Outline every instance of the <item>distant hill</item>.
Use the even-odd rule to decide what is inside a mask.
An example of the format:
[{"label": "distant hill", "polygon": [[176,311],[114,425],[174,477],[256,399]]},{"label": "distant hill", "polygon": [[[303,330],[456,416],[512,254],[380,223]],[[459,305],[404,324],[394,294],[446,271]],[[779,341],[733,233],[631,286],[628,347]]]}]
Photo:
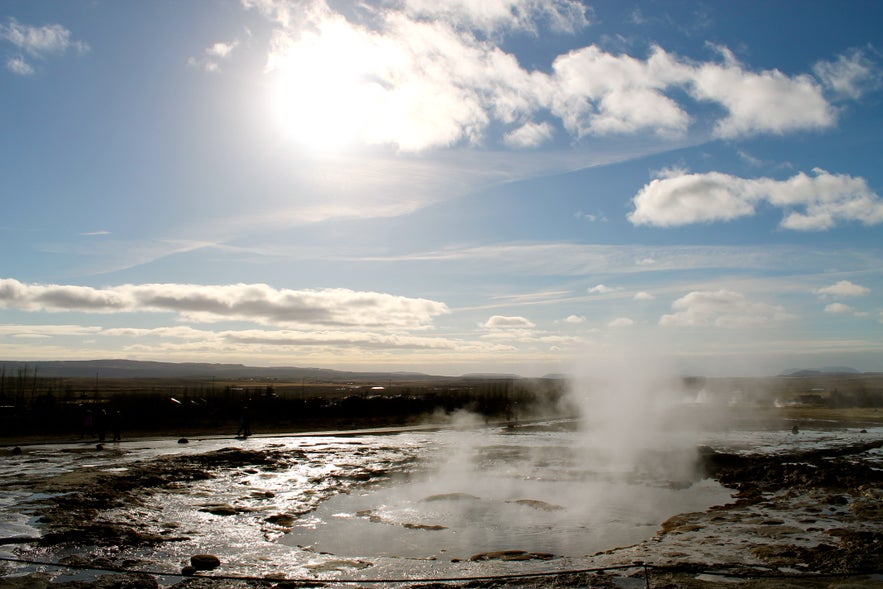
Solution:
[{"label": "distant hill", "polygon": [[850,367],[844,367],[837,366],[833,367],[826,367],[815,369],[794,369],[786,370],[777,376],[798,377],[816,376],[829,375],[838,375],[863,374],[859,371]]},{"label": "distant hill", "polygon": [[475,374],[458,377],[431,375],[413,372],[364,372],[342,371],[319,368],[291,367],[254,367],[240,364],[181,363],[123,360],[119,359],[79,361],[0,361],[0,370],[8,376],[15,375],[26,369],[29,373],[36,370],[38,376],[46,378],[178,378],[187,379],[191,378],[248,379],[305,380],[312,382],[374,382],[378,383],[475,379],[516,379],[521,377],[514,375]]}]

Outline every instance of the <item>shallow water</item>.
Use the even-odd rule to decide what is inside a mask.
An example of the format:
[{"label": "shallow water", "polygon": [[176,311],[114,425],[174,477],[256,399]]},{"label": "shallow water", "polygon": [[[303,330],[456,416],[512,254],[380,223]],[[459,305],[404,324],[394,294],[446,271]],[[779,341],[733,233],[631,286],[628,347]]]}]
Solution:
[{"label": "shallow water", "polygon": [[622,473],[620,463],[615,470],[591,449],[578,443],[574,433],[533,432],[521,435],[502,430],[490,432],[439,432],[432,443],[442,450],[429,470],[376,488],[335,496],[324,502],[311,516],[300,521],[282,543],[309,545],[315,550],[350,557],[382,557],[463,560],[479,553],[504,550],[522,550],[575,558],[652,537],[661,521],[675,513],[700,509],[729,500],[730,492],[709,480],[675,481],[645,478],[638,472]]},{"label": "shallow water", "polygon": [[[0,536],[39,535],[39,526],[32,521],[39,482],[87,468],[113,472],[128,468],[136,461],[236,447],[280,451],[291,459],[279,469],[233,468],[217,472],[217,477],[175,489],[150,490],[141,505],[117,509],[106,514],[110,519],[141,524],[154,532],[184,538],[152,548],[114,547],[100,549],[85,547],[67,551],[6,546],[2,555],[24,554],[53,562],[70,554],[139,562],[138,567],[175,574],[193,553],[218,554],[226,575],[280,575],[290,578],[413,578],[564,569],[587,565],[586,555],[652,538],[662,521],[675,514],[702,510],[729,500],[731,492],[712,481],[695,479],[690,468],[697,444],[749,453],[824,447],[883,438],[883,428],[869,428],[865,434],[853,429],[806,428],[796,435],[788,431],[723,430],[714,432],[657,434],[652,447],[610,448],[603,435],[576,431],[552,422],[529,427],[400,432],[380,435],[253,437],[247,440],[195,439],[186,446],[167,439],[124,442],[99,452],[90,444],[67,444],[27,447],[21,456],[6,456],[0,463]],[[471,555],[500,549],[550,553],[558,557],[554,561],[508,562],[468,562]],[[208,507],[221,503],[236,508],[232,515],[209,514]],[[59,578],[84,578],[80,573]],[[17,572],[33,570],[19,565]]]}]

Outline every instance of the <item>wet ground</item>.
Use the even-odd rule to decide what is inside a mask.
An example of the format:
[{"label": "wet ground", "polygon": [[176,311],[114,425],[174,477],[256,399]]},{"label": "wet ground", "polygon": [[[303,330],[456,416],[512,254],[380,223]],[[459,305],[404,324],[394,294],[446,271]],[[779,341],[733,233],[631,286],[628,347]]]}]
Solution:
[{"label": "wet ground", "polygon": [[[796,434],[786,430],[728,430],[703,435],[704,449],[690,439],[670,440],[662,447],[609,452],[600,439],[552,421],[541,425],[340,436],[256,437],[248,439],[141,440],[95,448],[93,442],[34,446],[4,456],[0,470],[0,528],[4,537],[2,587],[88,586],[208,586],[208,576],[230,576],[218,586],[294,586],[279,579],[322,581],[404,579],[389,586],[433,584],[424,580],[549,573],[542,577],[482,580],[475,585],[644,587],[779,586],[880,586],[883,577],[875,576],[883,559],[883,451],[883,428],[804,427]],[[182,578],[198,553],[218,556],[219,567]],[[148,576],[117,575],[101,580],[95,568],[151,572]],[[37,566],[10,559],[67,564],[70,568]],[[623,567],[604,572],[563,573],[603,567]]]}]

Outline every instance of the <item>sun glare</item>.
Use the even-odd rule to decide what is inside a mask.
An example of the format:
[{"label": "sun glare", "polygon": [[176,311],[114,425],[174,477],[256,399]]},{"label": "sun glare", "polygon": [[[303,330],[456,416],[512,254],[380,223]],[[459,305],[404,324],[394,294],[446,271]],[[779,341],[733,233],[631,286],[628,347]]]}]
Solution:
[{"label": "sun glare", "polygon": [[273,103],[275,121],[281,128],[283,134],[307,150],[318,152],[339,151],[354,146],[362,134],[371,94],[381,89],[366,78],[370,74],[365,58],[365,42],[358,34],[344,26],[332,24],[318,32],[305,35],[281,57],[275,65],[276,75]]}]

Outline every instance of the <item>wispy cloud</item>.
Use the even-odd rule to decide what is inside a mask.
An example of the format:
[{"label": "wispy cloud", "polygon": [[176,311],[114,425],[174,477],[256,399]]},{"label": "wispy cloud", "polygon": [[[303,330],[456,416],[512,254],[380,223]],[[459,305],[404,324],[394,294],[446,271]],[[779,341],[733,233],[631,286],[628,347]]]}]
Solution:
[{"label": "wispy cloud", "polygon": [[32,75],[35,71],[33,63],[27,60],[25,56],[33,60],[44,60],[52,56],[62,55],[70,51],[78,53],[83,53],[89,50],[89,46],[85,42],[73,39],[71,32],[60,24],[56,23],[39,26],[33,26],[20,23],[15,18],[11,18],[4,24],[0,22],[0,40],[6,41],[21,51],[21,55],[11,57],[7,59],[7,69],[19,75]]},{"label": "wispy cloud", "polygon": [[870,91],[878,89],[883,81],[879,66],[868,58],[866,54],[860,50],[856,49],[841,55],[834,61],[821,60],[813,66],[813,71],[825,86],[841,98],[858,99]]},{"label": "wispy cloud", "polygon": [[622,290],[622,287],[611,287],[604,284],[599,284],[594,286],[587,289],[588,294],[610,294]]},{"label": "wispy cloud", "polygon": [[228,59],[239,44],[238,39],[231,42],[216,42],[205,49],[201,55],[188,58],[188,65],[200,68],[208,72],[217,72],[221,71],[221,64],[224,60]]}]

